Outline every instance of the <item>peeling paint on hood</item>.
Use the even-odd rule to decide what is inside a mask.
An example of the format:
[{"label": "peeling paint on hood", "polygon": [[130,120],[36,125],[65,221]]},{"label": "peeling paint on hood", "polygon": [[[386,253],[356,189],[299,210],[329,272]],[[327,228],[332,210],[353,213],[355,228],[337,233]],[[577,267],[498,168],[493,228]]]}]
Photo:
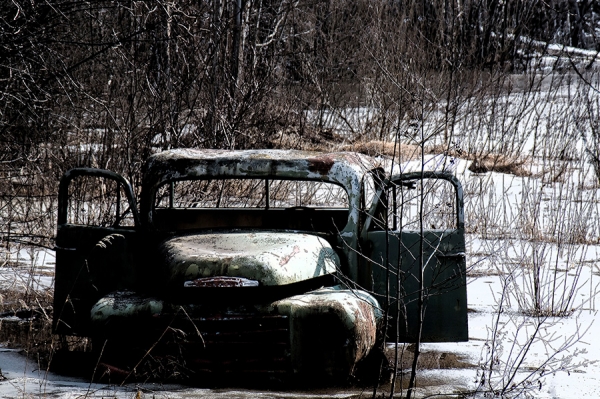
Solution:
[{"label": "peeling paint on hood", "polygon": [[161,249],[170,285],[183,287],[185,282],[200,278],[222,276],[244,278],[257,281],[263,285],[280,285],[293,283],[335,272],[341,266],[338,256],[327,241],[317,236],[308,234],[285,232],[219,232],[221,233],[196,234],[170,239],[164,242]]}]

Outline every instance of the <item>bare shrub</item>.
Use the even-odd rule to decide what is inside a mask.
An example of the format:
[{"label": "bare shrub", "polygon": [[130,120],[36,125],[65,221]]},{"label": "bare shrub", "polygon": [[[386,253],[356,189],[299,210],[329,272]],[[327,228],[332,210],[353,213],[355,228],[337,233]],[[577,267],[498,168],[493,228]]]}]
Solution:
[{"label": "bare shrub", "polygon": [[[543,385],[544,378],[553,373],[571,370],[589,363],[578,359],[582,350],[572,350],[574,346],[585,334],[589,326],[579,326],[573,331],[566,333],[560,333],[561,323],[555,319],[544,316],[527,316],[506,312],[505,303],[504,289],[497,300],[497,308],[494,320],[488,331],[488,339],[483,348],[480,364],[476,379],[477,385],[474,393],[480,393],[503,397],[535,397]],[[552,350],[542,359],[534,359],[534,352],[547,347],[552,342]]]},{"label": "bare shrub", "polygon": [[[338,1],[172,2],[54,1],[37,2],[13,0],[0,9],[0,238],[2,246],[13,253],[27,246],[52,247],[55,228],[57,181],[64,171],[75,166],[103,167],[124,174],[139,192],[142,162],[153,152],[174,147],[248,148],[255,147],[356,151],[378,156],[397,156],[398,162],[423,159],[432,153],[473,160],[465,186],[467,232],[493,242],[490,257],[505,267],[489,271],[506,278],[498,313],[508,301],[534,320],[510,319],[518,331],[542,342],[552,337],[541,337],[542,317],[569,314],[576,305],[572,300],[581,281],[568,278],[569,273],[581,274],[586,246],[597,242],[600,235],[595,189],[600,179],[600,112],[596,58],[571,49],[549,48],[548,42],[590,48],[596,45],[594,15],[600,11],[597,2],[472,2],[360,1],[350,4]],[[33,293],[26,273],[35,274],[34,266],[17,274],[18,291],[2,290],[3,307],[8,310],[44,303],[47,294]],[[513,373],[522,366],[521,356],[511,358],[499,383],[504,387],[518,386]],[[483,384],[495,393],[509,393],[491,382],[498,363],[491,348]],[[81,211],[78,220],[114,213],[108,207]],[[80,199],[101,198],[100,188],[89,185],[80,191]],[[585,181],[590,164],[595,169],[596,182]],[[527,350],[529,341],[516,340],[519,354]],[[586,162],[578,141],[583,139]]]}]

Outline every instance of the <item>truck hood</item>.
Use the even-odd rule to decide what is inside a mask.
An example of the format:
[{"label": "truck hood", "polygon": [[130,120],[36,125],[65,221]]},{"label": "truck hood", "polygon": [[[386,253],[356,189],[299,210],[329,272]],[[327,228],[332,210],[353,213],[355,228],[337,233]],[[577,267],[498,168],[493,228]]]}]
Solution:
[{"label": "truck hood", "polygon": [[339,258],[327,241],[314,235],[290,232],[242,232],[238,231],[188,235],[169,239],[161,244],[161,251],[170,286],[181,287],[187,282],[198,279],[223,276],[228,277],[237,277],[256,281],[261,285],[271,286],[289,284],[335,272],[340,266]]}]

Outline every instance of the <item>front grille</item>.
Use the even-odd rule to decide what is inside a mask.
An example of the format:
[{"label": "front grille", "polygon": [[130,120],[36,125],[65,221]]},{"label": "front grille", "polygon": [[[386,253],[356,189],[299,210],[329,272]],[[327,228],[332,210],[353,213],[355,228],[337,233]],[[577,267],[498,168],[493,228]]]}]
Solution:
[{"label": "front grille", "polygon": [[291,368],[290,361],[289,322],[287,316],[274,315],[222,313],[199,317],[192,317],[186,320],[180,320],[182,330],[186,332],[186,338],[183,343],[184,349],[184,355],[187,366],[197,372],[220,373],[287,373]]}]

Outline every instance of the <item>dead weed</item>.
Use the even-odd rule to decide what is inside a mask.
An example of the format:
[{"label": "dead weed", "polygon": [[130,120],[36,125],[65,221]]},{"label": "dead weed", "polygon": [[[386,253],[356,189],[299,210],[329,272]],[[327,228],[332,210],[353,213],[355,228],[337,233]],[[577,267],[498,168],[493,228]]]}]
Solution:
[{"label": "dead weed", "polygon": [[526,161],[500,155],[488,155],[479,158],[475,157],[471,158],[467,157],[469,159],[473,159],[468,169],[474,173],[479,173],[494,172],[513,175],[519,177],[531,176],[531,172],[527,170],[523,167]]},{"label": "dead weed", "polygon": [[337,146],[336,150],[341,151],[348,151],[360,153],[375,157],[391,157],[395,156],[401,162],[411,161],[419,158],[421,153],[419,146],[407,144],[398,143],[373,140],[368,141],[360,141],[350,144],[342,144]]}]

